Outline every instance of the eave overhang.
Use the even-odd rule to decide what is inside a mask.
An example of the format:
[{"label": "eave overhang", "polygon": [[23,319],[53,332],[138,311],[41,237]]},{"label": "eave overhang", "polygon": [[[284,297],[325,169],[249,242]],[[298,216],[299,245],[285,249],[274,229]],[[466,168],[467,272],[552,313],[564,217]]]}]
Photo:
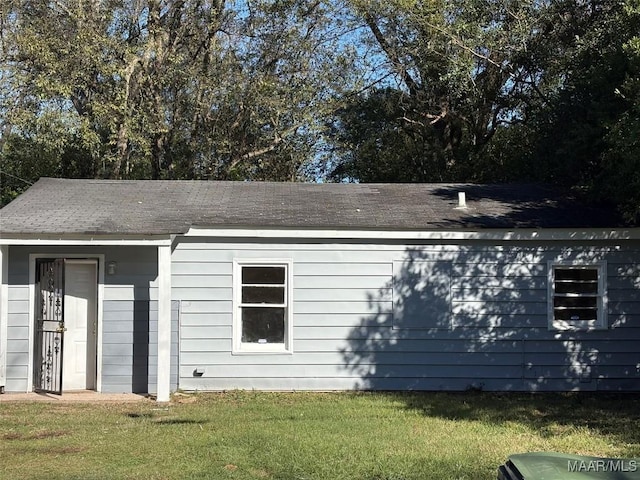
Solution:
[{"label": "eave overhang", "polygon": [[117,246],[153,246],[172,245],[177,237],[198,238],[281,239],[371,241],[556,241],[625,241],[640,240],[640,228],[590,229],[533,229],[529,228],[515,229],[471,229],[449,230],[445,229],[423,230],[353,229],[272,228],[258,227],[205,227],[195,226],[184,233],[143,235],[87,234],[13,234],[0,236],[0,245],[18,245]]},{"label": "eave overhang", "polygon": [[81,234],[74,235],[70,234],[59,235],[55,234],[14,234],[0,236],[0,245],[20,245],[24,246],[37,245],[91,246],[159,246],[172,244],[173,236],[168,234],[158,235],[125,235],[127,236],[113,235]]},{"label": "eave overhang", "polygon": [[374,230],[312,229],[282,228],[254,228],[250,227],[236,228],[192,227],[182,236],[189,237],[273,239],[278,238],[296,239],[359,240],[381,241],[388,240],[399,241],[403,240],[412,241],[459,241],[463,240],[506,241],[617,241],[640,240],[640,228],[612,229],[473,229],[448,230],[440,229],[415,231],[407,230]]}]

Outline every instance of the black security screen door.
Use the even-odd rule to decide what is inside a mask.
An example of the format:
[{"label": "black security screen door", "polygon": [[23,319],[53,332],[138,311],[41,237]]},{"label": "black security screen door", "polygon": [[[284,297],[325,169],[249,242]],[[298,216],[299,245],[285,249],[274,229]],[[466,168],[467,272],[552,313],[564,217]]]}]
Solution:
[{"label": "black security screen door", "polygon": [[35,340],[34,391],[43,392],[58,394],[62,394],[62,373],[64,330],[64,259],[41,259],[36,262],[35,320],[36,324]]}]

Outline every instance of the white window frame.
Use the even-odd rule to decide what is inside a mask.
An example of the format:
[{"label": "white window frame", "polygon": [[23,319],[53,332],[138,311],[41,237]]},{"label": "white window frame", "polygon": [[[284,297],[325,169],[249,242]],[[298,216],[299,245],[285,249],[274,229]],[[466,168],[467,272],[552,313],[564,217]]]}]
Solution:
[{"label": "white window frame", "polygon": [[[293,354],[293,284],[292,261],[288,259],[233,259],[233,266],[233,354]],[[244,306],[242,302],[242,267],[285,267],[285,297],[284,301],[285,315],[284,343],[271,344],[247,343],[242,343],[242,310]]]},{"label": "white window frame", "polygon": [[[607,290],[606,279],[607,273],[606,262],[602,261],[589,263],[565,261],[557,261],[548,263],[548,326],[550,330],[577,331],[604,330],[608,328],[607,305]],[[555,273],[557,269],[573,269],[596,270],[598,278],[597,307],[596,320],[563,320],[555,319],[554,312],[554,301],[556,296],[555,287]]]}]

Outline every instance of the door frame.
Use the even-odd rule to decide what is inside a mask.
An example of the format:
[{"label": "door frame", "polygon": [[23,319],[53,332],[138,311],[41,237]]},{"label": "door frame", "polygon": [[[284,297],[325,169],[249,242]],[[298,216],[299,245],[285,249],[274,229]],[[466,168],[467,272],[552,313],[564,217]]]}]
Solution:
[{"label": "door frame", "polygon": [[[90,355],[94,357],[92,362],[93,378],[91,382],[92,388],[87,387],[87,380],[85,375],[85,389],[96,390],[97,386],[97,342],[98,338],[97,333],[98,328],[97,309],[97,304],[96,302],[94,314],[95,318],[95,335],[92,336],[93,339],[91,347],[85,337],[86,348],[85,359],[88,367],[88,360]],[[95,268],[95,296],[94,301],[97,302],[98,264],[98,260],[94,258],[86,258],[81,259],[65,258],[64,262],[65,270],[64,274],[65,278],[65,288],[64,292],[65,304],[65,312],[67,311],[66,306],[68,292],[66,286],[66,281],[69,277],[66,269],[67,265],[89,265]],[[64,378],[64,374],[65,364],[63,355],[62,368]],[[85,328],[89,329],[93,327],[87,323]],[[64,379],[60,388],[64,389]],[[64,345],[69,345],[68,340]],[[66,319],[64,318],[66,326]]]},{"label": "door frame", "polygon": [[96,368],[95,391],[101,392],[102,388],[102,355],[103,321],[104,282],[105,262],[105,254],[86,253],[82,254],[74,253],[35,253],[29,255],[29,312],[28,335],[28,356],[27,391],[31,393],[34,389],[33,383],[35,326],[35,294],[36,260],[43,258],[56,258],[67,259],[78,262],[83,260],[89,263],[97,264],[97,321],[96,356]]}]

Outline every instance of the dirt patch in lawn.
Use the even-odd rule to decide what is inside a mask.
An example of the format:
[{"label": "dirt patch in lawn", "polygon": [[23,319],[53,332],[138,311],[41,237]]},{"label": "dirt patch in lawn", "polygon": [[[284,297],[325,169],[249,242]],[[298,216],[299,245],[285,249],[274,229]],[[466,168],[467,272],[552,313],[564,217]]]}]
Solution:
[{"label": "dirt patch in lawn", "polygon": [[38,453],[57,456],[58,455],[63,455],[80,453],[86,451],[87,449],[86,447],[76,446],[57,446],[53,447],[45,447],[37,449]]},{"label": "dirt patch in lawn", "polygon": [[43,431],[32,432],[26,433],[14,432],[6,433],[1,437],[5,440],[35,440],[42,439],[55,438],[64,436],[69,435],[69,432],[61,431],[55,431],[45,430]]}]

